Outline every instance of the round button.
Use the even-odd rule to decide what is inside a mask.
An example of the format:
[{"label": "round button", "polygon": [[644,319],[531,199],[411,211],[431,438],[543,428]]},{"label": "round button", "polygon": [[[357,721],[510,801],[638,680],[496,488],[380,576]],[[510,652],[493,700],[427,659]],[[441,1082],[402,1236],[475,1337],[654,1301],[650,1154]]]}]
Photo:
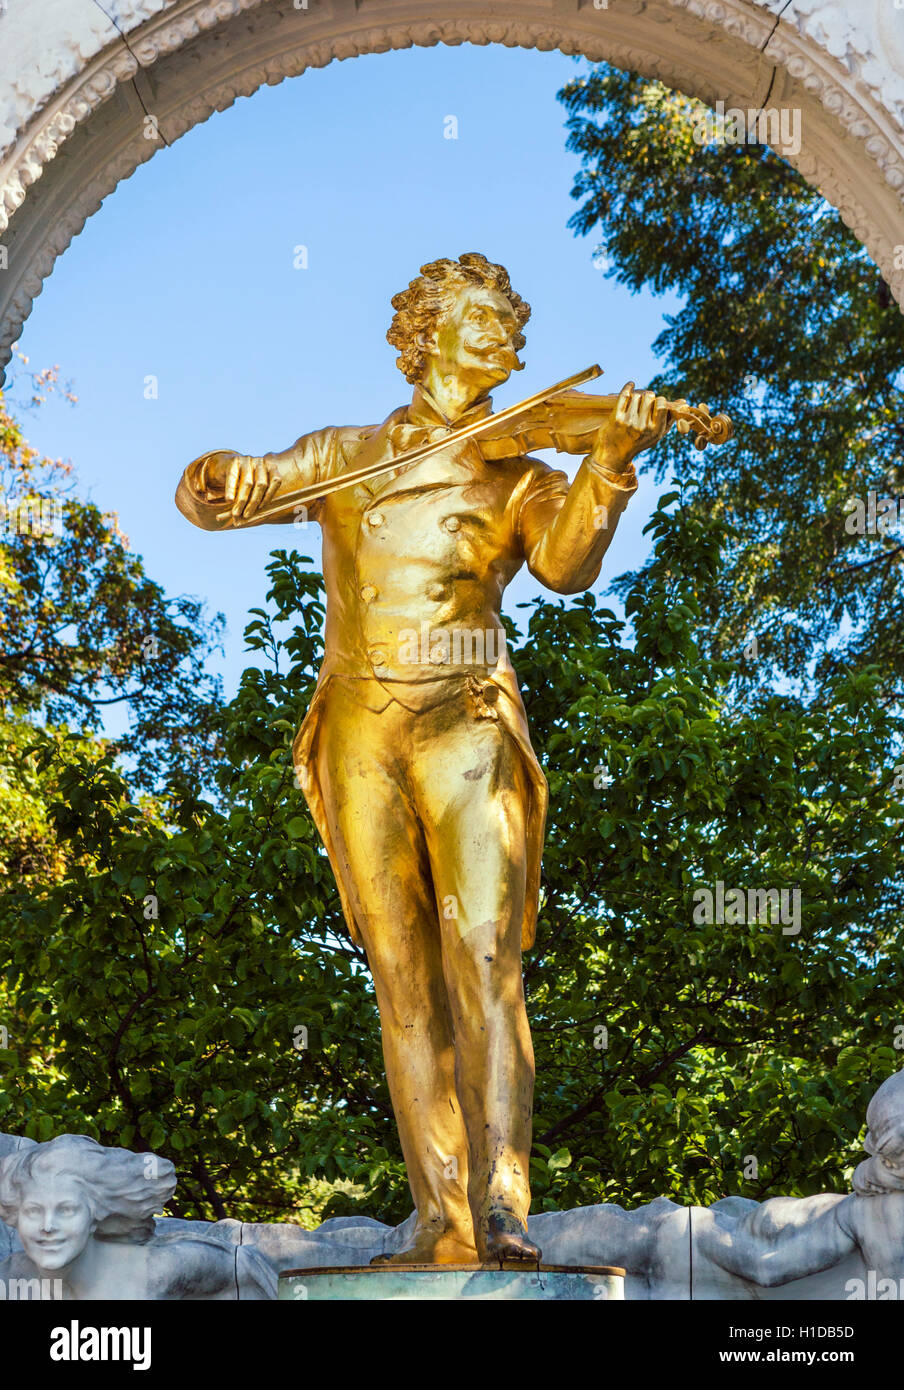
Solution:
[{"label": "round button", "polygon": [[361,598],[366,602],[372,602],[377,596],[378,591],[372,584],[365,584],[360,591]]},{"label": "round button", "polygon": [[444,521],[444,526],[447,531],[452,533],[456,532],[460,529],[461,523],[458,517],[454,516],[451,516]]},{"label": "round button", "polygon": [[427,589],[427,597],[432,600],[437,601],[443,599],[446,595],[446,586],[442,581],[437,581],[430,584]]},{"label": "round button", "polygon": [[374,648],[369,651],[369,658],[373,666],[383,666],[387,664],[386,656],[382,650]]},{"label": "round button", "polygon": [[373,512],[368,515],[368,524],[374,528],[380,527],[384,521],[384,515],[378,512]]}]

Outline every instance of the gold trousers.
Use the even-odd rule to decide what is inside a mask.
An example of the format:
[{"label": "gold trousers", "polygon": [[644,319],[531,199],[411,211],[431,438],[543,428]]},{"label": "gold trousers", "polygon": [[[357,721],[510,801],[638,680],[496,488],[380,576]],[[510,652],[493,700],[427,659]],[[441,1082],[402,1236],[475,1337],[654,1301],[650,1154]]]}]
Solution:
[{"label": "gold trousers", "polygon": [[521,935],[525,904],[528,780],[516,742],[459,681],[450,684],[451,697],[415,714],[394,701],[377,713],[355,698],[354,682],[333,678],[327,688],[317,741],[317,767],[331,839],[331,863],[359,922],[379,1006],[385,1066],[420,1231],[450,1232],[469,1245],[490,1211],[504,1208],[526,1222],[530,1202],[529,1171],[534,1063],[521,976]]}]

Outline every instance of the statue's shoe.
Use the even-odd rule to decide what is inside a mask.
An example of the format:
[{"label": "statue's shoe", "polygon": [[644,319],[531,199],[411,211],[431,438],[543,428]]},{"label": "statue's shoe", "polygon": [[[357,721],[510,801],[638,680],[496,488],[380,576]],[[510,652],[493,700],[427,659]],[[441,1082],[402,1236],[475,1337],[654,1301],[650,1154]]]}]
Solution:
[{"label": "statue's shoe", "polygon": [[525,1226],[515,1214],[505,1209],[496,1209],[489,1212],[485,1222],[485,1237],[480,1243],[483,1248],[483,1259],[485,1263],[511,1261],[519,1261],[536,1266],[540,1263],[542,1251],[528,1236]]},{"label": "statue's shoe", "polygon": [[403,1250],[390,1254],[377,1255],[370,1261],[371,1265],[387,1266],[417,1264],[438,1265],[471,1264],[476,1265],[478,1261],[476,1246],[452,1232],[443,1232],[438,1235],[435,1231],[427,1229],[416,1233],[411,1244]]}]

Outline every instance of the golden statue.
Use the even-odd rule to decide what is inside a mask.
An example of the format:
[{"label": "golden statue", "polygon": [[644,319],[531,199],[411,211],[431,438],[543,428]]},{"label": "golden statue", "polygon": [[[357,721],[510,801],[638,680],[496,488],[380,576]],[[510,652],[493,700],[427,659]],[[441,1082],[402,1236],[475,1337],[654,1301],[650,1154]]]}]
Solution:
[{"label": "golden statue", "polygon": [[[637,486],[632,459],[660,440],[671,423],[695,434],[698,447],[731,434],[727,418],[626,385],[619,396],[593,397],[569,388],[598,367],[494,416],[489,393],[517,369],[530,307],[513,291],[506,269],[474,253],[430,263],[392,302],[396,312],[387,336],[414,396],[378,426],[325,428],[302,436],[285,452],[252,457],[214,450],[187,466],[175,498],[182,513],[205,530],[226,530],[309,515],[321,524],[327,602],[324,659],[316,690],[293,748],[299,781],[331,861],[350,934],[366,951],[379,1005],[385,1066],[418,1220],[412,1244],[392,1262],[440,1264],[541,1258],[527,1234],[534,1062],[521,976],[521,951],[534,942],[548,786],[533,751],[500,617],[503,592],[522,565],[557,594],[574,594],[594,584],[619,517]],[[545,447],[586,455],[573,481],[527,453]]]}]

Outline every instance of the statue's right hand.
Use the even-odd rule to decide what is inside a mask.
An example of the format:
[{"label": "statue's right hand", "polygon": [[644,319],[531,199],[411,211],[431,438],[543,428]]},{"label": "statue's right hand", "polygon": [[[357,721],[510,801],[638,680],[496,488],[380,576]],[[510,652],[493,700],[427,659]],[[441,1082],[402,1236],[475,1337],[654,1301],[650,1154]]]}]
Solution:
[{"label": "statue's right hand", "polygon": [[227,467],[224,491],[226,503],[232,503],[231,514],[233,520],[248,519],[273,499],[281,481],[281,475],[275,464],[262,457],[235,455]]}]

